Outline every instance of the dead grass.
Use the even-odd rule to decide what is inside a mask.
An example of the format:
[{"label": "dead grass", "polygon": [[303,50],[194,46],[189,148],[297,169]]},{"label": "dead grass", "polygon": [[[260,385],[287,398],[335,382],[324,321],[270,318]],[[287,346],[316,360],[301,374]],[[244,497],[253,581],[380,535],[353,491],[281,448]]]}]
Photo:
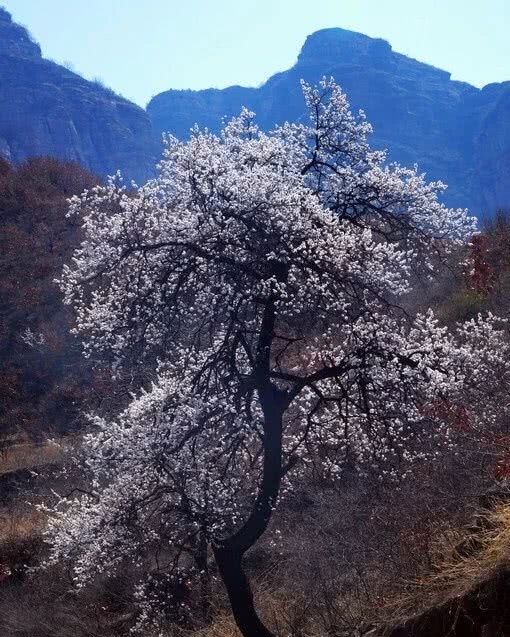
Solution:
[{"label": "dead grass", "polygon": [[492,511],[480,515],[478,522],[478,528],[462,539],[461,548],[457,546],[450,556],[439,565],[438,572],[430,578],[429,585],[433,588],[437,588],[442,592],[448,592],[450,598],[464,595],[477,586],[490,579],[502,571],[510,568],[510,504],[501,504]]},{"label": "dead grass", "polygon": [[[327,601],[321,596],[319,591],[310,594],[284,587],[276,587],[270,582],[274,579],[270,572],[253,578],[252,585],[255,596],[255,605],[257,612],[264,623],[276,637],[316,637],[335,634],[354,634],[354,629],[366,620],[368,609],[366,604],[355,591],[336,595],[334,599]],[[191,633],[174,628],[164,637],[243,637],[236,625],[226,600],[217,598],[212,609],[213,620],[207,627]]]},{"label": "dead grass", "polygon": [[506,571],[510,571],[510,503],[500,503],[492,510],[480,512],[469,531],[452,530],[438,539],[436,545],[436,558],[433,569],[415,581],[409,583],[408,591],[395,602],[386,605],[384,621],[394,625],[408,620],[435,607],[441,607],[455,600],[461,600],[485,584],[490,582]]},{"label": "dead grass", "polygon": [[235,624],[231,614],[224,610],[222,610],[215,614],[215,618],[211,624],[205,628],[192,634],[196,637],[243,637]]},{"label": "dead grass", "polygon": [[32,469],[47,465],[61,463],[64,459],[69,451],[76,443],[75,438],[71,436],[54,441],[46,441],[41,443],[25,442],[21,442],[5,448],[0,454],[0,475],[6,473],[23,469]]},{"label": "dead grass", "polygon": [[14,540],[19,541],[27,540],[40,533],[44,527],[46,522],[46,515],[34,508],[28,508],[24,510],[8,510],[0,513],[0,546],[5,544]]}]

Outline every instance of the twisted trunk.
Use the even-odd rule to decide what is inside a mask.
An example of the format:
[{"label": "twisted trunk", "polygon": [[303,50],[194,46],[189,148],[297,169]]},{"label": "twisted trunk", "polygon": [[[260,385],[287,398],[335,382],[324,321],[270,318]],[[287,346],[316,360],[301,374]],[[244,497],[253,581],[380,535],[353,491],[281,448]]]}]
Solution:
[{"label": "twisted trunk", "polygon": [[258,616],[254,605],[253,594],[242,564],[244,554],[260,538],[267,528],[279,492],[282,470],[282,418],[283,412],[281,396],[275,388],[270,388],[265,397],[261,399],[265,418],[264,429],[264,459],[263,474],[259,494],[250,515],[245,523],[234,535],[215,544],[213,550],[219,571],[227,592],[236,624],[244,637],[274,637]]},{"label": "twisted trunk", "polygon": [[268,525],[279,493],[282,473],[282,431],[283,415],[288,405],[289,399],[287,393],[274,386],[270,380],[270,358],[275,322],[275,307],[273,301],[269,300],[266,305],[262,319],[257,350],[257,363],[253,373],[264,418],[263,463],[263,473],[258,495],[251,513],[241,528],[230,537],[214,542],[213,550],[220,574],[228,594],[234,618],[239,629],[244,637],[274,637],[270,630],[261,621],[255,609],[251,587],[242,565],[244,555],[264,533]]},{"label": "twisted trunk", "polygon": [[255,608],[250,584],[242,567],[242,553],[221,548],[214,551],[220,575],[227,591],[234,619],[240,631],[244,637],[274,637],[273,633],[266,627],[260,619]]}]

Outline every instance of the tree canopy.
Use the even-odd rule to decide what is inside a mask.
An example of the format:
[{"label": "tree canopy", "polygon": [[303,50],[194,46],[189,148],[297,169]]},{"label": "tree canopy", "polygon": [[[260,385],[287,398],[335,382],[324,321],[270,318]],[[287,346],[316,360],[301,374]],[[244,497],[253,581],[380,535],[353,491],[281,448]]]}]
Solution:
[{"label": "tree canopy", "polygon": [[[436,260],[472,235],[476,225],[463,209],[449,209],[440,203],[441,183],[428,183],[418,171],[387,163],[384,152],[371,150],[367,139],[371,129],[363,114],[352,115],[345,95],[331,79],[315,87],[302,85],[311,120],[261,133],[248,109],[226,124],[219,136],[195,127],[188,142],[169,137],[158,177],[133,191],[115,179],[72,199],[70,214],[80,217],[85,238],[62,275],[61,286],[76,315],[76,331],[82,336],[87,357],[101,353],[110,359],[114,375],[134,360],[153,369],[153,383],[142,387],[124,411],[109,418],[93,417],[93,428],[85,441],[85,463],[92,476],[89,493],[61,500],[50,524],[54,560],[73,559],[76,580],[82,584],[98,569],[112,572],[126,556],[136,556],[164,544],[173,557],[163,568],[178,569],[185,553],[193,556],[200,573],[208,569],[207,546],[211,546],[238,625],[245,637],[271,635],[256,615],[241,558],[266,530],[283,486],[288,490],[311,464],[331,479],[340,479],[346,467],[370,467],[389,477],[402,476],[416,462],[455,442],[451,411],[460,406],[474,427],[492,427],[498,418],[497,400],[484,400],[483,381],[489,372],[508,378],[506,339],[494,316],[479,317],[448,331],[430,311],[414,316],[406,312],[404,299],[418,276],[433,277]],[[140,584],[141,618],[149,620],[151,579]]]}]

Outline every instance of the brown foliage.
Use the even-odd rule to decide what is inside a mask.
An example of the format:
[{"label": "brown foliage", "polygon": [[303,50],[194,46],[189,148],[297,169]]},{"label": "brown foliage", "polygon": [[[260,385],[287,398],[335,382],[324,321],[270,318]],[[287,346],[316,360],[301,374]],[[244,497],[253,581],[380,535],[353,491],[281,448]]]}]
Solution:
[{"label": "brown foliage", "polygon": [[82,364],[78,345],[69,334],[70,318],[62,306],[58,289],[54,282],[78,241],[79,233],[77,222],[66,217],[69,197],[93,186],[97,180],[78,165],[49,158],[30,159],[17,168],[12,168],[4,160],[0,165],[0,355],[3,361],[3,368],[0,374],[0,434],[21,430],[37,436],[49,430],[69,427],[76,419],[79,401],[90,383],[90,375]]}]

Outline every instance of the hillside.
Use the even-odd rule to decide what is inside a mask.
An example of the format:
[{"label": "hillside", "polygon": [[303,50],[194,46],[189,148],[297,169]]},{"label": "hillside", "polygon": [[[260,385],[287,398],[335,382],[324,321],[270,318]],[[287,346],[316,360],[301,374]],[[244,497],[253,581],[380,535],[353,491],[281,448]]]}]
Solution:
[{"label": "hillside", "polygon": [[142,180],[150,174],[158,152],[149,120],[145,112],[140,108],[96,83],[88,81],[64,67],[44,59],[39,46],[33,42],[26,30],[13,22],[9,13],[0,8],[0,155],[11,162],[17,163],[31,156],[48,155],[62,159],[77,161],[94,173],[103,176],[121,169],[127,177]]},{"label": "hillside", "polygon": [[467,206],[478,216],[491,215],[497,207],[510,206],[510,83],[490,85],[481,90],[462,82],[452,81],[448,73],[395,52],[386,41],[341,29],[327,29],[309,35],[294,66],[287,71],[274,75],[258,89],[235,86],[220,90],[184,91],[171,90],[155,96],[148,105],[148,113],[157,132],[167,131],[184,138],[195,121],[214,130],[218,129],[222,116],[236,114],[243,104],[257,112],[259,124],[266,129],[286,120],[294,121],[304,116],[304,106],[299,85],[300,78],[314,83],[324,75],[333,75],[347,93],[354,109],[365,109],[368,119],[374,126],[373,146],[390,149],[389,158],[407,164],[418,163],[431,179],[441,179],[450,185],[445,199],[450,205]]}]

